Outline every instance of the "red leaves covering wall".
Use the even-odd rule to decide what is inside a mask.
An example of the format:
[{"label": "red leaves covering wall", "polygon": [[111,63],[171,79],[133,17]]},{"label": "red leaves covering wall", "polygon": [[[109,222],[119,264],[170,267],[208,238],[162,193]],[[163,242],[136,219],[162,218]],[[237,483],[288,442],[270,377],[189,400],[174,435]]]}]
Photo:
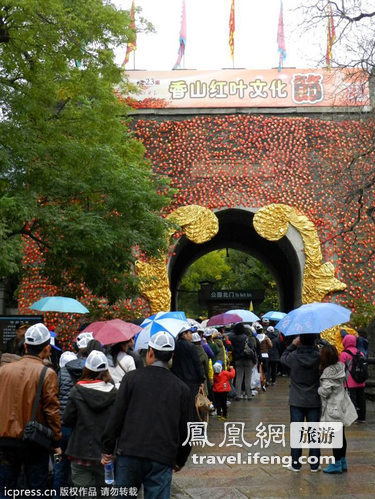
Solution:
[{"label": "red leaves covering wall", "polygon": [[[172,121],[140,120],[135,123],[135,131],[144,144],[155,172],[170,177],[172,186],[178,188],[171,210],[180,205],[198,204],[213,210],[221,208],[244,207],[258,208],[271,203],[285,203],[298,209],[314,222],[318,230],[324,259],[335,264],[337,276],[348,285],[347,292],[337,295],[341,303],[355,309],[357,298],[363,298],[370,302],[374,300],[375,276],[374,252],[375,242],[375,226],[366,211],[375,205],[373,187],[364,192],[362,200],[356,190],[362,187],[374,173],[375,155],[372,151],[374,122],[328,120],[306,118],[244,115],[227,115],[223,116],[202,116]],[[364,205],[359,212],[360,202]]]}]

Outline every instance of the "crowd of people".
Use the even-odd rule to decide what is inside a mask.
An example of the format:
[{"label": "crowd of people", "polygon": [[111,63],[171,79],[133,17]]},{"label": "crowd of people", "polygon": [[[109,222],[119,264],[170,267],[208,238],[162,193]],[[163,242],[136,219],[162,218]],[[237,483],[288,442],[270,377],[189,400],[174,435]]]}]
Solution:
[{"label": "crowd of people", "polygon": [[[278,375],[290,375],[289,399],[291,422],[314,421],[341,421],[346,427],[356,421],[365,422],[366,410],[364,391],[365,383],[355,379],[350,368],[354,354],[366,357],[368,349],[363,333],[359,338],[342,331],[344,350],[339,356],[335,346],[317,340],[316,335],[305,334],[288,341],[267,318],[253,323],[238,323],[229,328],[200,326],[196,321],[187,322],[175,339],[164,330],[152,336],[145,352],[134,351],[134,339],[104,347],[88,331],[77,334],[74,351],[59,352],[52,347],[53,337],[48,329],[41,323],[28,326],[20,323],[15,338],[8,342],[0,370],[0,497],[5,497],[5,490],[24,486],[31,489],[53,488],[58,491],[69,485],[80,487],[95,487],[97,491],[106,484],[105,469],[116,463],[115,486],[136,490],[143,486],[145,498],[169,498],[173,470],[177,472],[185,465],[191,446],[186,444],[188,423],[201,419],[195,405],[197,393],[203,390],[212,403],[210,416],[226,422],[230,405],[239,401],[251,401],[255,395],[275,385]],[[334,450],[335,463],[322,470],[328,473],[347,472],[345,431],[342,448]],[[291,471],[300,471],[301,449],[291,449]],[[310,456],[319,457],[319,449],[310,449]],[[311,465],[312,473],[320,469],[318,463]]]}]

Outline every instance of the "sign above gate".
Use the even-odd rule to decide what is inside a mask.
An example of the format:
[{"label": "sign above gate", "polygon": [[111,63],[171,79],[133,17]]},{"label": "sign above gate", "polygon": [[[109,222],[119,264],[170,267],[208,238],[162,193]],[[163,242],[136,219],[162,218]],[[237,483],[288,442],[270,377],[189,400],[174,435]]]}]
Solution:
[{"label": "sign above gate", "polygon": [[143,109],[180,108],[258,108],[315,107],[346,108],[351,107],[369,109],[369,91],[368,76],[362,71],[351,69],[333,69],[329,71],[325,69],[284,69],[279,72],[275,69],[263,70],[228,69],[214,71],[186,70],[164,71],[125,71],[129,81],[138,87],[139,93],[132,94],[125,100],[134,107]]}]

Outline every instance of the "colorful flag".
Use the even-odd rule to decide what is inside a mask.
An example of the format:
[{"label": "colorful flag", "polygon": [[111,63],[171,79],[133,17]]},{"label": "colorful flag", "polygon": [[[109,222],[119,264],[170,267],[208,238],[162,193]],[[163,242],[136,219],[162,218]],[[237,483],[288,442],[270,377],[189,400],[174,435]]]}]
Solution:
[{"label": "colorful flag", "polygon": [[331,3],[327,6],[327,40],[326,63],[327,67],[329,70],[331,66],[332,54],[332,47],[336,39],[334,22]]},{"label": "colorful flag", "polygon": [[179,39],[179,47],[177,60],[173,68],[173,69],[177,69],[180,65],[185,51],[187,33],[186,22],[186,11],[185,0],[183,0],[182,9],[181,25]]},{"label": "colorful flag", "polygon": [[281,0],[280,5],[280,10],[278,24],[277,41],[278,45],[279,57],[278,71],[280,72],[283,66],[283,61],[285,60],[286,56],[286,51],[284,33],[283,9],[283,4],[282,0]]},{"label": "colorful flag", "polygon": [[235,22],[235,0],[231,0],[231,6],[229,24],[229,43],[231,56],[232,62],[234,59],[234,42]]},{"label": "colorful flag", "polygon": [[136,50],[136,37],[135,16],[135,4],[134,0],[132,2],[130,13],[131,21],[130,28],[133,30],[134,34],[134,40],[130,42],[128,42],[125,57],[122,66],[125,67],[129,60],[130,54],[131,52]]}]

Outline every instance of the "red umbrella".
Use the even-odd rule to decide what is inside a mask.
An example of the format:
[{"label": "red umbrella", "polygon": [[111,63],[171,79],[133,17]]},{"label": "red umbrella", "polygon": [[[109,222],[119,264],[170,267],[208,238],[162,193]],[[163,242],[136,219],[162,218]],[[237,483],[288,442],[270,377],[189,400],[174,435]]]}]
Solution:
[{"label": "red umbrella", "polygon": [[94,322],[85,328],[82,332],[92,332],[95,339],[99,341],[104,345],[107,345],[127,341],[134,337],[139,332],[143,329],[140,326],[126,322],[120,319],[115,319],[111,320]]},{"label": "red umbrella", "polygon": [[221,313],[223,314],[219,314],[212,317],[208,320],[207,326],[223,326],[234,323],[242,322],[242,318],[239,315],[235,314],[225,313]]}]

